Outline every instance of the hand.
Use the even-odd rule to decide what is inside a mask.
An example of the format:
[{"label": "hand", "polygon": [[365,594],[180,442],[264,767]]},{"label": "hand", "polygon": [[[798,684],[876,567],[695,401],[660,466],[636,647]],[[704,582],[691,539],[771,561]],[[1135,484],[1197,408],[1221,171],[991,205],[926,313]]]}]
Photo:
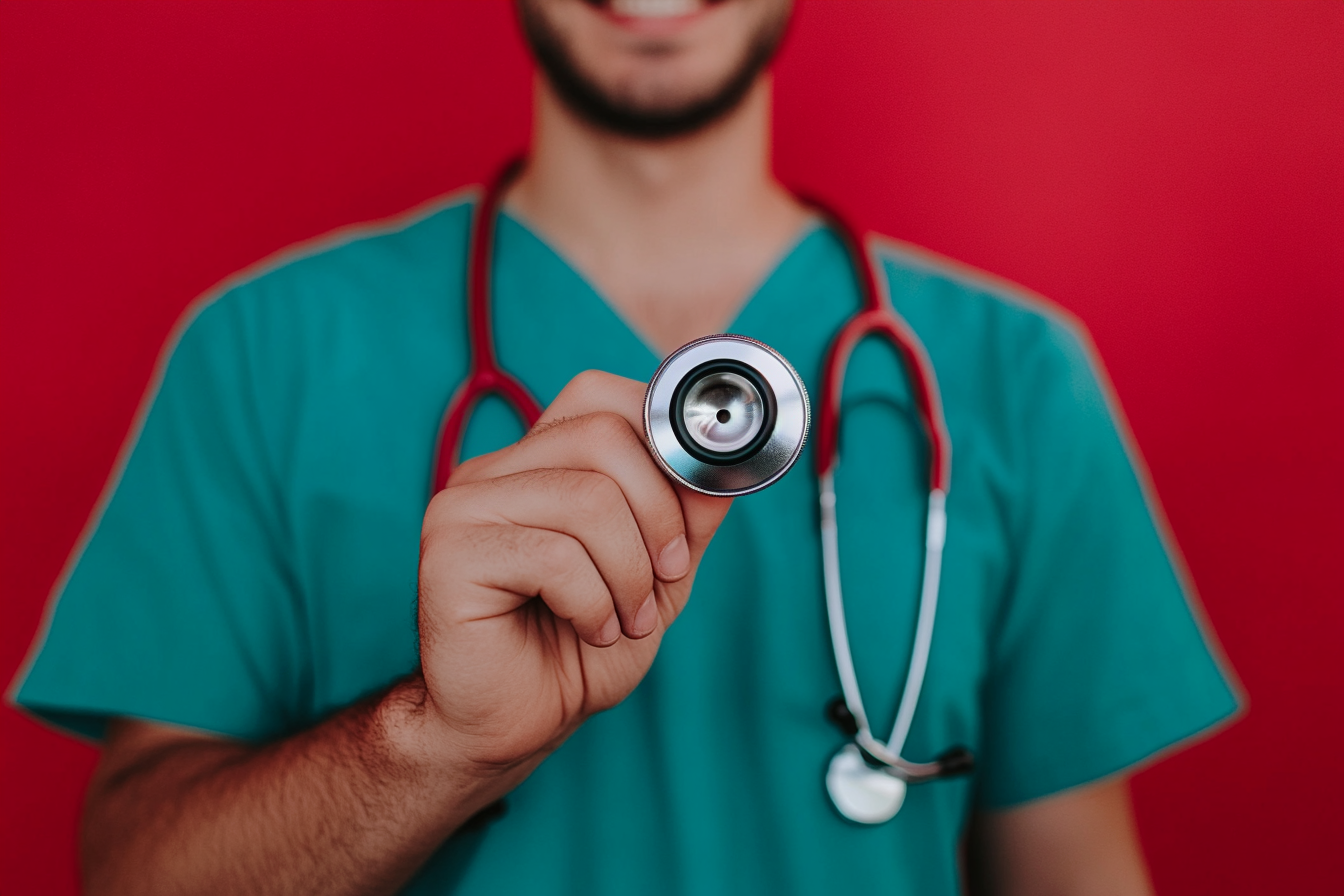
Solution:
[{"label": "hand", "polygon": [[459,756],[486,768],[510,768],[537,760],[563,742],[588,716],[617,704],[631,692],[650,667],[664,634],[686,603],[699,560],[731,503],[672,485],[647,452],[642,423],[644,384],[603,373],[585,372],[571,381],[525,438],[508,448],[462,463],[431,502],[423,524],[419,592],[421,657],[429,707],[446,725]]}]

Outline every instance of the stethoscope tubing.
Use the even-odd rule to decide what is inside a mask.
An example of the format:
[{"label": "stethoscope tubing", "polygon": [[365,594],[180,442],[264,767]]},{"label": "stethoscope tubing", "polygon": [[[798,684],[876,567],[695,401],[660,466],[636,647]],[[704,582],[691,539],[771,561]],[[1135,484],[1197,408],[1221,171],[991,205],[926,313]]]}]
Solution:
[{"label": "stethoscope tubing", "polygon": [[802,201],[822,213],[842,239],[860,282],[863,309],[851,317],[832,340],[823,367],[823,380],[816,425],[814,457],[818,475],[830,471],[838,460],[839,419],[844,379],[850,356],[858,343],[868,336],[881,336],[898,351],[912,386],[916,407],[929,447],[929,489],[949,492],[951,470],[951,442],[943,414],[940,395],[932,363],[921,341],[903,318],[895,311],[886,288],[886,278],[880,274],[866,239],[851,225],[847,218],[825,203],[812,197],[802,197]]},{"label": "stethoscope tubing", "polygon": [[831,639],[845,703],[858,728],[853,740],[873,759],[888,767],[894,775],[912,784],[941,776],[943,769],[939,763],[911,763],[901,756],[919,699],[926,673],[937,609],[942,553],[946,530],[945,495],[941,490],[931,491],[926,522],[925,554],[918,615],[910,663],[892,732],[885,742],[879,741],[872,733],[862,699],[848,638],[839,565],[838,531],[833,471],[828,471],[820,476],[820,511],[824,586]]},{"label": "stethoscope tubing", "polygon": [[[893,307],[875,259],[862,235],[841,215],[815,199],[806,200],[826,216],[844,241],[861,285],[865,308],[848,320],[832,342],[825,361],[814,448],[818,480],[824,587],[833,649],[845,703],[857,727],[854,740],[868,757],[902,780],[913,783],[942,776],[944,769],[940,762],[912,763],[901,756],[921,693],[931,651],[947,525],[946,502],[951,476],[951,445],[932,364],[922,343]],[[917,621],[910,662],[891,735],[884,743],[873,735],[863,703],[852,656],[844,613],[834,477],[839,461],[839,423],[845,372],[851,355],[860,341],[872,335],[883,339],[896,349],[910,378],[915,404],[929,449],[928,493],[925,532],[925,545]]]},{"label": "stethoscope tubing", "polygon": [[[915,333],[895,311],[866,240],[842,216],[815,199],[803,199],[831,222],[847,248],[860,283],[864,306],[846,322],[827,349],[815,431],[814,452],[818,479],[824,587],[831,638],[844,701],[857,727],[853,740],[869,763],[903,782],[916,783],[956,772],[942,761],[909,762],[902,755],[926,677],[936,616],[947,523],[946,501],[951,479],[951,445],[932,363]],[[892,732],[884,743],[872,733],[855,671],[844,614],[834,476],[839,460],[839,425],[844,376],[850,356],[859,342],[870,336],[882,337],[898,351],[909,378],[916,407],[929,448],[929,491],[919,606],[911,657]],[[495,352],[489,282],[496,224],[504,191],[524,168],[525,160],[520,156],[508,163],[486,188],[473,217],[468,259],[467,308],[470,355],[468,374],[448,403],[436,443],[432,491],[441,490],[458,461],[466,424],[476,404],[487,395],[497,395],[508,403],[528,429],[541,417],[542,406],[521,382],[501,368]],[[956,771],[965,771],[965,759]]]},{"label": "stethoscope tubing", "polygon": [[468,257],[467,310],[469,345],[469,367],[467,377],[449,400],[436,442],[434,470],[431,480],[431,495],[443,488],[458,462],[467,422],[479,401],[489,395],[497,395],[509,405],[529,430],[543,414],[540,403],[523,384],[501,367],[496,356],[489,282],[498,214],[505,190],[521,172],[526,162],[522,156],[509,162],[489,184],[475,210],[472,222]]}]

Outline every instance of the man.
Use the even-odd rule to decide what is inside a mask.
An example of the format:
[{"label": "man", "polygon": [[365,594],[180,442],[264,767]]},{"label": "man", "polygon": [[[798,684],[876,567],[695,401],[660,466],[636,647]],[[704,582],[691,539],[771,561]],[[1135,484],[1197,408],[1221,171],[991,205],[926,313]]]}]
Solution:
[{"label": "man", "polygon": [[[1236,703],[1204,646],[1087,358],[1069,329],[1005,289],[895,245],[879,250],[893,302],[923,342],[939,375],[956,460],[939,618],[925,687],[906,750],[920,760],[963,742],[977,753],[976,776],[915,786],[893,822],[863,827],[840,819],[821,785],[827,759],[845,739],[822,714],[839,687],[824,626],[813,476],[803,464],[769,490],[734,503],[672,487],[643,447],[640,384],[671,348],[710,331],[745,332],[781,350],[816,393],[826,344],[860,302],[853,271],[837,237],[769,175],[769,62],[790,13],[783,0],[524,1],[519,15],[541,68],[529,164],[505,197],[491,275],[500,362],[549,405],[526,438],[499,404],[480,407],[450,485],[424,505],[440,414],[467,370],[464,281],[472,202],[462,198],[403,225],[365,233],[241,283],[198,309],[177,343],[132,451],[68,580],[18,701],[51,721],[104,740],[82,832],[89,893],[957,892],[963,835],[973,887],[989,892],[1146,892],[1147,882],[1129,811],[1124,770],[1231,713]],[[924,446],[901,364],[881,345],[862,346],[848,374],[840,472],[842,552],[857,673],[878,726],[889,724],[907,663],[922,552]]]}]

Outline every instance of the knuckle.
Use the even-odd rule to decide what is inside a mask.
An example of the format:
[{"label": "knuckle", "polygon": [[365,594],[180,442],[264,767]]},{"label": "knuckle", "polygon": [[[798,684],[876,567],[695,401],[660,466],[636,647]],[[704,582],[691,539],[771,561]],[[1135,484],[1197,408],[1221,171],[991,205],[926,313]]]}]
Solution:
[{"label": "knuckle", "polygon": [[614,480],[602,473],[586,471],[575,471],[568,478],[565,500],[572,502],[574,510],[584,522],[590,525],[603,526],[616,521],[624,513],[626,504],[624,494]]},{"label": "knuckle", "polygon": [[589,369],[580,372],[574,376],[566,387],[566,391],[572,389],[579,394],[591,394],[600,389],[610,375],[599,370]]},{"label": "knuckle", "polygon": [[565,604],[565,617],[578,621],[586,621],[594,625],[600,624],[611,614],[612,599],[606,586],[600,577],[590,572],[586,574],[576,568],[556,577],[555,584],[566,592],[568,598]]},{"label": "knuckle", "polygon": [[529,551],[550,577],[564,577],[570,575],[577,566],[586,559],[586,553],[572,538],[554,533],[540,534],[536,542]]},{"label": "knuckle", "polygon": [[482,494],[483,485],[475,483],[465,483],[456,485],[450,485],[433,495],[429,502],[423,519],[426,527],[442,527],[463,516],[469,509],[472,504],[478,502]]},{"label": "knuckle", "polygon": [[454,501],[449,489],[443,489],[434,495],[429,502],[422,521],[422,543],[434,537],[448,521],[453,508]]},{"label": "knuckle", "polygon": [[441,515],[432,522],[427,519],[422,529],[420,540],[420,559],[422,567],[439,565],[454,554],[463,538],[466,537],[459,520]]},{"label": "knuckle", "polygon": [[613,412],[605,411],[599,411],[586,416],[583,421],[587,436],[601,440],[600,444],[607,445],[614,442],[620,444],[629,444],[634,436],[633,431],[625,418]]},{"label": "knuckle", "polygon": [[460,550],[463,544],[481,540],[484,531],[490,529],[480,511],[483,500],[488,502],[488,484],[471,484],[445,488],[432,498],[422,521],[420,540],[420,555],[422,562],[430,556],[445,557],[455,550]]},{"label": "knuckle", "polygon": [[425,515],[425,519],[435,519],[445,514],[452,501],[450,493],[452,489],[446,488],[435,493],[431,498],[427,507]]},{"label": "knuckle", "polygon": [[483,457],[477,456],[459,462],[450,475],[449,480],[449,485],[474,481],[480,469],[484,464]]}]

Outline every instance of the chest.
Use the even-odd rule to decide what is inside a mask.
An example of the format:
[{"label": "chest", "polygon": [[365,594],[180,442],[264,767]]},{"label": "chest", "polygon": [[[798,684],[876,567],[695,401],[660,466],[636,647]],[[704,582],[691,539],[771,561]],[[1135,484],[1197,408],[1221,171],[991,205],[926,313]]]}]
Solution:
[{"label": "chest", "polygon": [[[420,521],[425,503],[434,425],[413,425],[395,401],[374,399],[353,416],[348,406],[331,407],[311,423],[314,450],[290,502],[297,543],[295,577],[305,605],[313,684],[310,712],[318,716],[410,671],[416,663],[415,603]],[[840,691],[828,633],[822,579],[815,476],[811,448],[781,482],[736,502],[703,560],[691,603],[668,639],[651,675],[668,706],[751,705],[761,716],[808,717],[808,725],[821,724],[821,707]],[[837,479],[841,579],[856,671],[876,729],[890,725],[909,662],[923,562],[925,443],[893,371],[859,362],[848,382]],[[949,510],[949,539],[925,705],[947,704],[949,715],[929,736],[929,750],[941,751],[945,737],[974,735],[974,694],[984,669],[985,633],[1007,572],[1008,541],[993,514],[993,484],[978,473],[974,441],[962,448]],[[503,404],[487,401],[479,407],[467,431],[465,454],[479,453],[517,438],[521,427]],[[911,743],[914,750],[922,726],[917,724]],[[921,721],[937,717],[925,709]]]}]

